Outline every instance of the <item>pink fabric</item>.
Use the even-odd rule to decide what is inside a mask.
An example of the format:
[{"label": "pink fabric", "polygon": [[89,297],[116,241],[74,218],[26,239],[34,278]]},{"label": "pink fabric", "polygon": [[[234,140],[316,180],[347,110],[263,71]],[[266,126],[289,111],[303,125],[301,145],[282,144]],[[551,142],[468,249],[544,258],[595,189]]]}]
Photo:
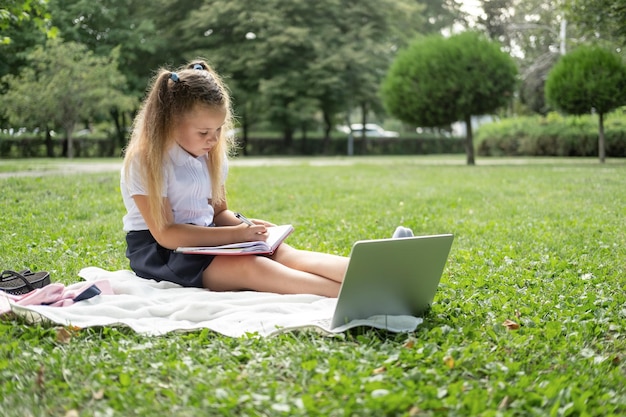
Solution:
[{"label": "pink fabric", "polygon": [[52,283],[42,288],[36,289],[26,294],[18,295],[12,295],[4,292],[0,292],[0,315],[11,311],[11,304],[24,306],[33,305],[48,305],[56,307],[62,307],[74,304],[74,298],[95,284],[103,295],[109,295],[114,294],[109,281],[105,280],[92,282],[84,282],[73,284],[67,287],[63,284],[59,283]]}]

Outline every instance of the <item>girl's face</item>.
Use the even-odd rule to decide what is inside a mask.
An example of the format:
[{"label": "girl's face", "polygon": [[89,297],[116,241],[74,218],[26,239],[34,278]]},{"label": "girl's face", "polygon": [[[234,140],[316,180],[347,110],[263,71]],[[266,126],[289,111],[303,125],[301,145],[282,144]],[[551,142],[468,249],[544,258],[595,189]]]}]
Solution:
[{"label": "girl's face", "polygon": [[181,147],[190,154],[196,157],[206,154],[212,150],[218,142],[224,122],[226,118],[226,112],[222,110],[205,106],[198,105],[188,114],[182,117],[175,130],[176,140]]}]

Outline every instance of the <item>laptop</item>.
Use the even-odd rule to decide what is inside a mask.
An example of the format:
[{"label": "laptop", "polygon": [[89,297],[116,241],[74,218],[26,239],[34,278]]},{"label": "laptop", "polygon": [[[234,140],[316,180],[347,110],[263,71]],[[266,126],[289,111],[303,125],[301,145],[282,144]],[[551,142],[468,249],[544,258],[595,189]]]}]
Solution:
[{"label": "laptop", "polygon": [[338,327],[356,319],[366,319],[376,315],[402,315],[421,316],[428,310],[434,298],[453,240],[453,234],[420,236],[401,238],[358,241],[353,245],[347,270],[339,293],[335,311],[330,324],[331,329]]}]

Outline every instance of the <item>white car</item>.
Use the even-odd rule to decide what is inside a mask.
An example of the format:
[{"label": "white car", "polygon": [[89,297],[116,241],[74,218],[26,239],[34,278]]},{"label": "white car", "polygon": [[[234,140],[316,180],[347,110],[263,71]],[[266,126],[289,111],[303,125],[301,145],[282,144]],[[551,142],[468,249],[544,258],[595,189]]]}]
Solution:
[{"label": "white car", "polygon": [[[400,133],[393,131],[388,131],[384,129],[380,126],[376,124],[372,123],[367,123],[365,126],[365,137],[398,137]],[[351,132],[358,138],[362,133],[363,125],[359,123],[351,124],[349,129],[347,126],[341,126],[337,128],[346,134]]]}]

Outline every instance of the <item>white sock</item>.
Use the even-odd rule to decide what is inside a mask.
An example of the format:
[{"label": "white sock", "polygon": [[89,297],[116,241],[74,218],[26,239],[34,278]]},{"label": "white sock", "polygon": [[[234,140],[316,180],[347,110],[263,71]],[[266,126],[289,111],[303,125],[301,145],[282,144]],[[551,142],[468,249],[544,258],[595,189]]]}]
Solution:
[{"label": "white sock", "polygon": [[392,236],[392,238],[401,238],[412,237],[413,233],[411,229],[402,226],[398,226],[395,230]]}]

